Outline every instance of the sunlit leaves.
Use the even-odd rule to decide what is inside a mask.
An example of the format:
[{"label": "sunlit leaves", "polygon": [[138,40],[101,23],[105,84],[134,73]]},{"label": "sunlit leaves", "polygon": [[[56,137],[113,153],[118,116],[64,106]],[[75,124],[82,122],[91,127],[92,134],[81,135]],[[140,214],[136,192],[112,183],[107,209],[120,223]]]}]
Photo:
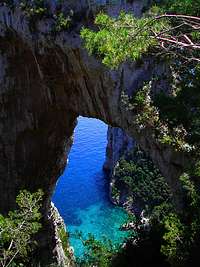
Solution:
[{"label": "sunlit leaves", "polygon": [[165,23],[164,21],[156,21],[149,17],[139,19],[135,18],[130,14],[126,14],[122,12],[118,18],[112,18],[107,15],[102,13],[97,16],[95,22],[99,30],[97,31],[93,31],[87,28],[83,28],[81,32],[81,37],[84,39],[86,48],[87,48],[90,54],[94,54],[102,58],[102,62],[106,65],[113,68],[117,67],[119,64],[128,59],[135,60],[141,57],[142,54],[147,52],[150,47],[156,45],[157,42],[152,33],[158,32],[164,27]]},{"label": "sunlit leaves", "polygon": [[200,0],[181,0],[177,1],[171,0],[164,0],[166,1],[161,1],[161,5],[165,11],[169,12],[173,12],[177,14],[184,14],[188,15],[199,16],[200,14]]},{"label": "sunlit leaves", "polygon": [[37,233],[41,226],[40,221],[41,215],[39,211],[43,194],[41,190],[39,190],[32,194],[24,189],[17,197],[16,201],[18,205],[18,210],[10,211],[7,217],[0,215],[0,262],[1,266],[6,267],[12,263],[12,267],[16,261],[19,267],[19,262],[25,262],[30,251],[35,243],[32,239],[33,234]]}]

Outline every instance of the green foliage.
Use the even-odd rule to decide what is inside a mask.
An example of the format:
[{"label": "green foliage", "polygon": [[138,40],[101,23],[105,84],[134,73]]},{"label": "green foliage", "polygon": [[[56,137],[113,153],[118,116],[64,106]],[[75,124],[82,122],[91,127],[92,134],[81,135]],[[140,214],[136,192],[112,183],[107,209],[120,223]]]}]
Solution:
[{"label": "green foliage", "polygon": [[157,125],[159,120],[159,116],[158,111],[154,105],[153,104],[151,97],[151,89],[152,83],[150,82],[146,84],[141,88],[141,89],[137,91],[135,97],[132,98],[133,109],[137,115],[136,116],[135,120],[139,129],[142,129],[148,127],[154,127],[154,129]]},{"label": "green foliage", "polygon": [[[19,6],[24,12],[29,19],[30,24],[30,28],[31,30],[35,29],[35,24],[38,20],[46,17],[53,18],[54,20],[54,26],[52,27],[52,31],[53,33],[57,33],[66,30],[70,27],[73,15],[73,10],[70,10],[68,15],[65,14],[61,11],[57,11],[56,14],[50,14],[49,6],[48,5],[46,1],[42,0],[33,0],[35,1],[29,0],[30,1],[24,0],[20,0],[19,2]],[[16,7],[14,2],[12,1],[14,0],[8,0],[3,2],[7,5],[12,9]],[[62,0],[58,1],[57,0],[57,4],[63,4]]]},{"label": "green foliage", "polygon": [[161,252],[166,256],[168,260],[172,265],[173,266],[183,266],[183,262],[186,257],[186,255],[184,255],[184,251],[179,248],[182,247],[184,232],[184,227],[177,215],[173,213],[172,213],[165,217],[164,226],[166,231],[163,237],[165,244],[161,246]]},{"label": "green foliage", "polygon": [[87,48],[90,54],[94,54],[101,57],[104,64],[108,66],[113,68],[117,67],[120,63],[128,59],[135,60],[141,57],[141,55],[147,52],[151,46],[156,45],[156,40],[153,38],[151,38],[151,32],[158,32],[163,29],[165,25],[164,21],[156,21],[151,18],[146,17],[139,19],[135,18],[130,14],[125,14],[123,11],[118,18],[112,18],[105,14],[101,13],[95,18],[95,23],[98,27],[99,31],[96,32],[86,28],[83,28],[81,32],[81,37],[84,39],[86,48]]},{"label": "green foliage", "polygon": [[39,190],[32,194],[26,190],[22,190],[15,200],[18,205],[18,209],[14,211],[10,211],[7,217],[0,215],[0,262],[2,267],[6,267],[11,265],[14,266],[20,262],[21,264],[25,263],[28,259],[29,252],[32,250],[34,245],[36,244],[32,237],[41,228],[41,224],[39,222],[41,215],[39,211],[43,194],[41,190]]},{"label": "green foliage", "polygon": [[[199,75],[194,74],[195,70],[194,68],[192,72],[196,77],[187,87],[192,90],[179,90],[176,95],[172,95],[168,96],[162,92],[152,97],[152,90],[153,80],[145,84],[142,88],[138,90],[132,98],[127,97],[127,99],[123,98],[123,103],[129,110],[134,111],[135,115],[134,123],[137,128],[138,132],[146,128],[151,129],[158,141],[162,144],[166,144],[172,146],[177,150],[187,152],[194,151],[194,147],[198,147],[200,134],[199,105],[199,94],[198,85]],[[189,78],[188,74],[184,79],[185,88],[189,82],[185,81],[186,77]],[[196,92],[197,93],[192,96],[192,92]]]},{"label": "green foliage", "polygon": [[62,243],[62,246],[66,256],[68,257],[72,256],[69,253],[69,248],[68,250],[69,244],[69,235],[65,228],[61,226],[61,227],[58,228],[58,235]]},{"label": "green foliage", "polygon": [[183,14],[196,16],[200,16],[200,0],[181,0],[177,1],[171,0],[162,0],[164,1],[159,1],[161,2],[160,5],[162,7],[163,11],[170,13],[171,12],[178,14]]},{"label": "green foliage", "polygon": [[66,16],[65,17],[64,13],[60,12],[61,13],[57,14],[56,18],[55,27],[55,32],[58,32],[63,31],[69,28],[71,22],[71,18],[70,15]]},{"label": "green foliage", "polygon": [[198,177],[200,177],[200,163],[199,156],[198,158],[195,162],[194,166],[191,167],[190,171],[190,175]]},{"label": "green foliage", "polygon": [[124,183],[131,194],[132,194],[133,202],[140,203],[145,210],[145,214],[150,216],[151,231],[160,238],[161,246],[161,252],[172,266],[186,266],[193,253],[192,249],[198,244],[200,229],[200,213],[199,209],[200,203],[200,196],[199,189],[195,185],[191,178],[191,174],[199,173],[199,162],[196,166],[196,170],[192,169],[190,173],[184,173],[179,177],[183,188],[184,204],[185,209],[183,214],[177,214],[173,206],[170,192],[163,178],[150,160],[148,160],[141,151],[137,150],[131,155],[130,155],[125,159],[121,159],[115,173],[116,177],[115,178],[115,187],[118,189],[122,188],[122,182]]},{"label": "green foliage", "polygon": [[170,196],[169,189],[164,179],[158,170],[153,163],[149,158],[145,157],[144,153],[137,149],[125,159],[120,160],[115,172],[115,179],[118,181],[123,181],[126,185],[133,196],[133,202],[139,200],[144,207],[147,206],[150,212],[155,206],[159,205],[171,197]]},{"label": "green foliage", "polygon": [[[191,179],[189,173],[184,173],[180,176],[180,180],[182,184],[185,196],[184,202],[185,206],[184,213],[180,215],[174,213],[166,214],[162,220],[163,228],[164,226],[163,244],[161,248],[161,252],[165,255],[170,263],[174,266],[187,266],[189,258],[193,257],[193,248],[199,245],[200,221],[200,213],[199,209],[200,201],[200,196],[199,192],[194,183]],[[195,257],[198,256],[194,254]]]},{"label": "green foliage", "polygon": [[[174,95],[167,96],[166,94],[162,93],[157,94],[154,100],[154,104],[159,111],[160,120],[168,124],[169,129],[173,130],[175,135],[174,129],[181,126],[185,129],[186,141],[192,145],[198,146],[200,138],[200,101],[200,93],[199,89],[200,81],[200,70],[199,65],[193,66],[191,63],[191,69],[189,68],[186,70],[176,66],[174,71],[178,72],[179,77],[179,81],[177,81],[176,87],[177,89]],[[184,133],[182,130],[182,134],[179,130],[179,136],[183,138]]]},{"label": "green foliage", "polygon": [[143,106],[147,103],[146,102],[149,92],[149,88],[148,86],[144,86],[141,91],[140,89],[136,94],[135,98],[134,99],[135,106],[140,109],[144,107]]},{"label": "green foliage", "polygon": [[[189,203],[189,209],[193,209],[194,210],[199,208],[200,198],[200,196],[196,190],[196,189],[193,183],[190,178],[190,176],[186,173],[182,174],[179,178],[182,183],[184,191],[185,189],[187,199],[186,203]],[[191,213],[191,210],[190,211]]]},{"label": "green foliage", "polygon": [[[199,65],[190,60],[185,64],[189,51],[182,48],[178,48],[172,45],[168,47],[167,42],[165,48],[162,53],[168,60],[173,58],[175,61],[173,65],[172,78],[168,80],[172,88],[176,88],[174,93],[167,96],[162,93],[156,98],[152,99],[150,82],[138,91],[132,103],[127,103],[127,108],[131,108],[136,114],[135,122],[138,124],[138,130],[149,127],[154,131],[158,141],[162,143],[175,147],[176,150],[181,150],[187,152],[191,152],[199,142],[200,133],[199,86],[200,82],[199,77]],[[174,13],[199,16],[199,1],[190,0],[174,1],[153,1],[159,5],[153,7],[150,11],[141,18],[135,18],[130,14],[121,13],[118,18],[112,18],[105,14],[101,13],[96,17],[95,23],[97,26],[97,31],[93,31],[85,27],[80,33],[90,54],[93,54],[101,58],[103,63],[112,68],[119,66],[119,64],[129,59],[133,60],[137,60],[146,53],[158,51],[154,49],[158,45],[156,36],[163,36],[162,31],[170,34],[163,37],[170,38],[188,35],[194,42],[200,39],[200,34],[198,30],[184,23],[184,27],[179,27],[181,22],[179,18],[157,18],[156,15],[170,12]],[[199,57],[198,49],[192,52],[191,58]]]},{"label": "green foliage", "polygon": [[48,16],[49,14],[49,10],[45,0],[32,0],[34,1],[28,0],[20,0],[19,2],[19,6],[20,8],[24,13],[28,19],[30,31],[33,32],[35,32],[37,28],[37,22],[43,18]]},{"label": "green foliage", "polygon": [[40,18],[47,14],[48,10],[44,0],[36,0],[32,1],[22,0],[20,2],[20,6],[22,10],[24,10],[27,16],[31,18]]},{"label": "green foliage", "polygon": [[114,199],[116,202],[117,203],[119,203],[120,190],[118,189],[114,186],[113,185],[112,191],[112,195]]},{"label": "green foliage", "polygon": [[[144,86],[136,92],[134,96],[131,98],[125,95],[123,96],[122,103],[125,107],[127,109],[132,111],[136,114],[134,119],[134,123],[137,128],[138,132],[139,132],[145,129],[151,129],[158,141],[162,144],[173,146],[177,150],[187,152],[193,151],[195,147],[191,140],[198,137],[198,123],[194,130],[186,124],[181,124],[181,121],[179,120],[172,119],[173,113],[176,118],[181,117],[186,117],[180,109],[178,102],[176,106],[175,101],[174,102],[174,112],[173,107],[169,108],[170,103],[169,99],[175,98],[175,96],[167,96],[163,93],[160,93],[153,97],[152,96],[152,88],[153,80],[148,83],[144,84]],[[191,109],[191,106],[187,105],[189,112],[193,113],[198,112],[198,108],[194,110]],[[197,116],[193,116],[193,118],[191,117],[190,123],[197,122],[198,121]],[[175,115],[178,108],[180,112],[178,116]],[[195,145],[199,143],[196,141]],[[197,104],[198,102],[197,98],[196,100]]]},{"label": "green foliage", "polygon": [[96,240],[92,234],[88,234],[88,239],[84,240],[81,238],[81,234],[80,233],[80,237],[86,249],[86,251],[83,259],[79,259],[78,262],[78,266],[85,267],[97,266],[100,267],[107,267],[111,266],[112,259],[117,252],[119,251],[119,247],[114,246],[111,241],[105,237],[103,241]]},{"label": "green foliage", "polygon": [[[187,34],[192,38],[193,42],[200,40],[198,29],[189,26],[185,23],[184,27],[177,27],[177,30],[173,30],[180,24],[180,20],[176,18],[162,17],[158,19],[157,15],[160,15],[168,13],[174,13],[199,16],[200,12],[199,10],[200,0],[189,0],[175,1],[172,0],[168,1],[158,1],[161,2],[159,6],[153,6],[150,11],[141,18],[134,18],[132,14],[121,13],[118,18],[112,18],[102,12],[96,17],[95,21],[98,31],[93,31],[87,28],[82,28],[81,35],[85,42],[86,47],[90,53],[100,57],[105,65],[112,68],[116,68],[123,62],[129,59],[132,60],[137,60],[148,52],[148,53],[159,44],[157,37],[164,37],[170,39],[170,34],[173,36],[179,36]],[[171,49],[171,57],[187,57],[188,51],[187,49],[176,49],[174,44],[169,49],[165,47],[164,54],[169,55]],[[193,53],[193,59],[197,54],[199,55],[198,51]],[[170,33],[168,35],[163,35],[164,32]]]},{"label": "green foliage", "polygon": [[[162,229],[163,228],[163,224],[164,220],[174,209],[173,205],[170,199],[166,201],[165,201],[158,205],[154,207],[153,208],[151,215],[150,221],[152,226],[158,228]],[[162,230],[161,231],[162,233]]]}]

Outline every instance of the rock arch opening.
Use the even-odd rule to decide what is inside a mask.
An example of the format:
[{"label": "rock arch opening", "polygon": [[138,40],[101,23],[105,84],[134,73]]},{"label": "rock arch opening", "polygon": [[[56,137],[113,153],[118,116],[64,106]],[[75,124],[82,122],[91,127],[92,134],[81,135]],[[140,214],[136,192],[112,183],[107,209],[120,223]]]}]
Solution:
[{"label": "rock arch opening", "polygon": [[74,143],[70,151],[68,163],[64,172],[58,181],[52,200],[59,211],[66,224],[70,239],[70,243],[74,248],[76,257],[80,257],[84,255],[84,246],[80,239],[77,238],[77,231],[83,234],[82,238],[87,239],[89,234],[92,234],[97,240],[101,240],[105,237],[110,240],[115,244],[123,242],[124,238],[128,236],[128,232],[124,232],[120,231],[120,226],[126,222],[128,215],[124,210],[112,204],[109,195],[109,178],[103,170],[103,166],[106,158],[105,155],[107,143],[107,128],[109,127],[99,120],[79,117],[77,127],[76,125],[74,136]]}]

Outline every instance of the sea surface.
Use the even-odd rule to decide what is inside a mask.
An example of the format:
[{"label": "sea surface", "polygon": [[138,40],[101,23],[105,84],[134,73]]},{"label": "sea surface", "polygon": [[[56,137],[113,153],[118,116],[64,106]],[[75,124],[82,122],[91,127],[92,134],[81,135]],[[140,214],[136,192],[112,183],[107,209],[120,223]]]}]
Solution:
[{"label": "sea surface", "polygon": [[82,257],[84,253],[84,248],[80,240],[72,236],[77,231],[81,231],[86,239],[89,233],[93,234],[97,240],[101,240],[105,236],[116,244],[118,243],[122,243],[127,234],[127,233],[119,230],[119,228],[127,219],[127,213],[122,209],[113,205],[109,200],[108,193],[108,178],[102,170],[103,162],[104,164],[107,139],[107,125],[100,121],[99,120],[79,117],[77,126],[75,130],[74,141],[69,157],[69,162],[62,176],[59,178],[53,198],[54,203],[58,209],[67,226],[67,230],[71,233],[70,244],[74,249],[76,257]]}]

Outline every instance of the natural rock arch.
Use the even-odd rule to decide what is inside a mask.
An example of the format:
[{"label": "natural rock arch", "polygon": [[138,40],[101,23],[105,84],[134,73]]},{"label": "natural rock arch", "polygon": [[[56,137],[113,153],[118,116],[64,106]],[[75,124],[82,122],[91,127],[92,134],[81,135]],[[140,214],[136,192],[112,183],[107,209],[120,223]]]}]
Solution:
[{"label": "natural rock arch", "polygon": [[158,165],[164,176],[171,182],[177,174],[178,165],[182,166],[182,158],[168,147],[160,148],[147,130],[138,133],[134,125],[134,114],[124,106],[124,93],[131,94],[145,80],[150,79],[152,74],[164,67],[156,64],[152,69],[152,61],[148,59],[138,67],[134,63],[125,65],[118,71],[110,71],[103,66],[79,47],[59,47],[58,42],[49,47],[45,47],[43,53],[30,47],[17,35],[11,33],[0,41],[4,50],[1,56],[1,70],[3,74],[1,78],[1,127],[2,131],[1,138],[2,153],[1,158],[1,187],[5,193],[1,194],[4,199],[1,203],[1,210],[6,210],[5,202],[8,210],[13,207],[14,197],[19,188],[26,187],[33,190],[42,187],[46,192],[49,187],[49,195],[63,166],[63,155],[70,146],[72,134],[76,121],[76,117],[80,115],[99,119],[110,125],[122,128],[135,138],[145,151],[147,151]]},{"label": "natural rock arch", "polygon": [[[34,191],[40,188],[46,193],[43,204],[44,224],[48,224],[48,215],[51,196],[57,180],[65,166],[67,153],[72,143],[73,130],[76,124],[76,118],[80,115],[99,119],[110,125],[121,128],[136,139],[141,146],[152,158],[158,166],[170,185],[172,190],[177,198],[177,205],[181,204],[178,200],[179,192],[179,182],[178,178],[183,168],[185,160],[184,156],[178,152],[173,151],[169,146],[159,145],[153,137],[151,132],[147,128],[138,133],[134,123],[134,114],[124,103],[126,96],[131,94],[142,85],[143,81],[149,81],[154,74],[161,76],[169,72],[165,64],[156,62],[151,58],[147,58],[139,63],[126,63],[116,71],[110,71],[94,58],[89,56],[81,46],[81,41],[79,36],[76,32],[62,33],[53,38],[45,37],[50,25],[50,21],[40,21],[37,33],[31,33],[26,20],[18,9],[13,13],[6,7],[2,7],[0,11],[0,48],[1,52],[0,59],[0,197],[0,212],[6,212],[15,207],[15,199],[19,190],[23,188]],[[168,87],[164,78],[161,83],[157,82],[154,87],[158,90],[162,87]],[[41,234],[44,241],[46,236]],[[43,246],[47,246],[45,240]]]}]

